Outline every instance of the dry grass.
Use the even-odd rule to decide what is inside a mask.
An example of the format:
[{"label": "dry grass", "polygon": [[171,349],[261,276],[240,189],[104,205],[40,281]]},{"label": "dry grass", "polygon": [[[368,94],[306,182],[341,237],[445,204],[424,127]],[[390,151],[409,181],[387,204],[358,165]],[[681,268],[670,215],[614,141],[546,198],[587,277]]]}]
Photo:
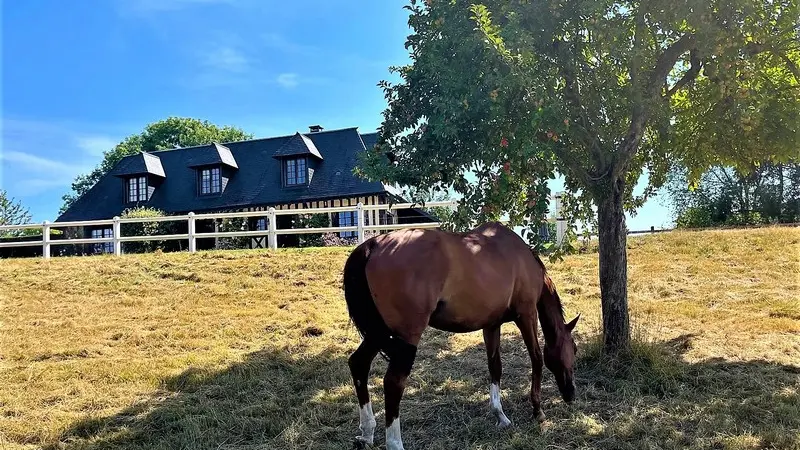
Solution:
[{"label": "dry grass", "polygon": [[[0,448],[319,449],[348,449],[359,420],[345,359],[358,343],[358,335],[349,325],[340,288],[340,273],[348,249],[220,252],[42,260],[5,260],[0,267]],[[636,448],[800,448],[800,229],[779,228],[744,231],[668,233],[629,240],[630,305],[638,338],[635,357],[621,364],[603,360],[596,343],[599,315],[596,254],[573,256],[549,267],[571,315],[580,311],[584,318],[579,325],[579,400],[570,408],[559,400],[549,372],[545,372],[544,407],[549,416],[541,428],[532,421],[528,397],[530,364],[514,325],[503,327],[504,407],[515,425],[509,430],[496,430],[488,408],[488,376],[480,332],[456,335],[429,330],[424,337],[401,409],[404,439],[408,449]],[[373,366],[371,390],[380,421],[383,408],[381,380],[386,365],[379,357]],[[383,427],[375,435],[383,444]]]}]

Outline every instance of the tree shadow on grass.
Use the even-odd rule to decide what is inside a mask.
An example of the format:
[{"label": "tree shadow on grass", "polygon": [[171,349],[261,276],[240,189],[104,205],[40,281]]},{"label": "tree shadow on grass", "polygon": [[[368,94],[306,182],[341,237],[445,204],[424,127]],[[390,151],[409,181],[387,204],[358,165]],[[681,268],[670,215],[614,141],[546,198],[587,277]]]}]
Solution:
[{"label": "tree shadow on grass", "polygon": [[[634,359],[621,365],[606,362],[593,343],[582,345],[577,368],[579,396],[573,406],[562,403],[548,371],[543,386],[543,407],[549,419],[540,426],[534,422],[528,400],[530,363],[519,334],[503,334],[503,406],[514,425],[510,429],[498,430],[488,407],[488,374],[484,347],[480,344],[463,348],[453,345],[448,334],[431,329],[424,335],[401,407],[403,435],[406,449],[626,448],[800,448],[800,368],[761,361],[735,362],[715,360],[692,364],[681,360],[679,352],[688,348],[689,336],[639,348]],[[252,353],[243,361],[216,373],[192,369],[165,381],[163,394],[112,417],[78,421],[51,448],[84,449],[127,448],[170,449],[349,449],[358,430],[357,405],[350,382],[346,354],[294,355],[278,349]],[[378,418],[376,445],[384,444],[382,378],[387,364],[377,357],[371,373],[370,391]]]}]

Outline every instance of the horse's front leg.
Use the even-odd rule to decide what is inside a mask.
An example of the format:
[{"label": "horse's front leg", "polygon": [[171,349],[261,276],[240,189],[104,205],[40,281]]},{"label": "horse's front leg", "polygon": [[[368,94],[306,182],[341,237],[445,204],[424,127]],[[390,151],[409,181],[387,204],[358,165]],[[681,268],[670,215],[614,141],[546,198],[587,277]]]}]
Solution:
[{"label": "horse's front leg", "polygon": [[483,329],[484,342],[486,347],[491,384],[490,385],[490,406],[497,419],[497,427],[502,428],[510,426],[511,422],[504,413],[502,408],[500,396],[500,382],[502,374],[502,367],[500,355],[500,343],[501,331],[500,326]]},{"label": "horse's front leg", "polygon": [[539,345],[537,333],[537,318],[535,314],[530,315],[522,315],[516,321],[526,346],[528,350],[532,365],[532,380],[530,396],[536,419],[540,422],[544,421],[545,416],[541,408],[541,385],[543,366],[543,358],[541,349]]},{"label": "horse's front leg", "polygon": [[393,337],[387,347],[387,355],[390,360],[384,380],[386,435],[386,450],[403,450],[399,414],[399,407],[405,387],[406,381],[415,360],[417,349],[418,338],[411,343],[397,337]]}]

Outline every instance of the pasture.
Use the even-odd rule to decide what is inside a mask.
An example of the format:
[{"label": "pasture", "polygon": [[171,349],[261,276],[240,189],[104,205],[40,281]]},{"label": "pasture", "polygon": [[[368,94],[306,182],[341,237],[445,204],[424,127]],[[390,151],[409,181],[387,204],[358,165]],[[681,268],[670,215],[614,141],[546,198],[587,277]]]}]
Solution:
[{"label": "pasture", "polygon": [[[341,289],[341,270],[349,248],[111,256],[0,261],[0,449],[348,449],[358,430],[358,412],[346,360],[360,339],[348,320]],[[571,407],[561,402],[549,371],[544,372],[542,407],[549,418],[540,426],[534,422],[528,400],[530,361],[514,324],[503,326],[503,406],[514,426],[498,431],[488,406],[489,380],[481,332],[458,335],[430,330],[424,335],[400,411],[406,449],[667,448],[800,449],[800,228],[767,228],[755,230],[678,232],[629,238],[629,297],[636,344],[631,360],[610,364],[597,351],[600,311],[596,251],[572,256],[548,267],[565,304],[567,318],[583,313],[578,327],[577,400]],[[370,389],[377,416],[376,444],[384,444],[382,379],[387,363],[378,357],[371,372]]]}]

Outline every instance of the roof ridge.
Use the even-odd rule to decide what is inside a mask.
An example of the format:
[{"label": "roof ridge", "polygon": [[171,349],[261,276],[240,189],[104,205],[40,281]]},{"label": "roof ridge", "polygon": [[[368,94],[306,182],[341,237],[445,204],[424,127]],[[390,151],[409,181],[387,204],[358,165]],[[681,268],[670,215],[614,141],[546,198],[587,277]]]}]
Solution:
[{"label": "roof ridge", "polygon": [[297,130],[295,133],[277,136],[257,138],[235,141],[228,141],[222,142],[212,141],[212,143],[183,147],[167,149],[155,150],[149,153],[167,152],[168,151],[193,149],[198,148],[205,147],[216,142],[221,145],[227,146],[229,144],[235,144],[239,143],[261,141],[275,139],[283,139],[290,138],[297,134],[300,134],[304,136],[314,135],[353,130],[357,130],[359,126],[354,126],[337,129],[325,130],[317,132],[311,132],[301,133]]}]

